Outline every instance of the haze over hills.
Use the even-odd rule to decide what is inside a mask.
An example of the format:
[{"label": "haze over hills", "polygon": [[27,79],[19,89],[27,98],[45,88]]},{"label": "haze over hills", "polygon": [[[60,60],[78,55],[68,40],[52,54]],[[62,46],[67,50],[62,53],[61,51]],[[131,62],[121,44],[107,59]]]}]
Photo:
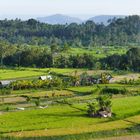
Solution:
[{"label": "haze over hills", "polygon": [[86,22],[87,20],[91,20],[95,22],[96,23],[102,23],[106,25],[108,24],[108,20],[110,19],[117,18],[123,18],[126,16],[122,15],[101,15],[92,17],[86,20],[82,20],[79,18],[74,17],[60,14],[56,14],[54,15],[43,17],[38,17],[37,20],[43,23],[46,23],[54,25],[55,24],[66,24],[66,23],[68,24],[75,23],[79,24],[83,22]]},{"label": "haze over hills", "polygon": [[96,23],[102,23],[106,25],[108,24],[108,20],[115,18],[124,18],[127,16],[123,15],[98,15],[100,16],[96,16],[89,19],[87,20],[91,20],[95,22]]},{"label": "haze over hills", "polygon": [[58,24],[64,24],[68,23],[66,24],[76,23],[80,23],[83,21],[81,19],[69,16],[58,14],[54,14],[56,15],[53,15],[45,17],[38,17],[37,20],[44,23],[53,24],[51,25]]}]

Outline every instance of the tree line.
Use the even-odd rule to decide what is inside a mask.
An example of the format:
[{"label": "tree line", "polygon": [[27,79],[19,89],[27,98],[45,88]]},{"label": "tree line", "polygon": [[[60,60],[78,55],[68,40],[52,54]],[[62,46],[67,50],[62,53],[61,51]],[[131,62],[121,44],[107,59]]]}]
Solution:
[{"label": "tree line", "polygon": [[91,46],[114,45],[139,45],[140,43],[140,17],[136,15],[132,16],[129,16],[122,19],[121,18],[117,19],[110,20],[108,25],[106,26],[103,24],[96,24],[92,21],[88,21],[84,23],[80,24],[73,23],[69,25],[68,24],[64,25],[51,25],[39,22],[34,19],[30,19],[26,21],[21,21],[20,19],[12,20],[0,20],[0,38],[1,40],[5,40],[11,43],[12,44],[19,44],[42,45],[50,45],[54,43],[60,46],[66,44],[64,43],[68,43],[70,46],[77,47],[86,46]]},{"label": "tree line", "polygon": [[129,49],[126,53],[126,54],[121,55],[115,54],[108,56],[104,58],[97,58],[92,54],[86,54],[88,53],[80,54],[68,54],[67,50],[65,46],[63,48],[59,48],[55,45],[51,45],[50,48],[46,47],[36,47],[17,45],[12,45],[9,43],[2,41],[0,43],[0,61],[1,66],[5,65],[8,66],[21,67],[19,66],[27,67],[50,68],[48,67],[67,68],[81,68],[96,69],[115,70],[113,69],[120,70],[125,70],[140,71],[140,47],[136,47]]}]

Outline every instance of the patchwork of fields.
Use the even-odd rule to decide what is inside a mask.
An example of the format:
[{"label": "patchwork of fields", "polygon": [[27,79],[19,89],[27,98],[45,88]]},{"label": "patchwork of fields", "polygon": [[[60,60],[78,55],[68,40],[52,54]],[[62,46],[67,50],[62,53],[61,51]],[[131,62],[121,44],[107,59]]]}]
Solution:
[{"label": "patchwork of fields", "polygon": [[[85,140],[88,138],[93,139],[106,137],[106,133],[109,137],[114,136],[134,134],[139,134],[140,130],[140,84],[132,85],[134,84],[123,84],[115,83],[113,84],[102,84],[90,86],[69,87],[64,89],[56,89],[48,90],[44,88],[42,89],[34,89],[14,90],[8,95],[0,95],[0,130],[1,136],[10,139],[14,139],[18,138],[23,140],[27,138],[32,140],[32,136],[42,140],[47,139],[61,139],[76,140],[81,139]],[[100,93],[106,87],[113,89],[124,89],[129,93],[122,95],[124,94],[113,94],[112,99],[112,108],[113,116],[110,118],[94,118],[88,117],[87,112],[87,103],[95,99]],[[70,75],[74,74],[75,70],[79,73],[85,72],[85,69],[46,69],[29,68],[25,68],[20,70],[14,70],[10,69],[8,70],[0,69],[0,79],[25,79],[36,78],[41,75],[47,75],[50,71],[59,74]],[[104,71],[96,71],[86,71],[91,75],[97,75],[102,73]],[[121,76],[125,76],[130,74],[130,72],[123,73],[122,75],[109,71],[111,73],[116,77]],[[72,106],[67,104],[62,104],[57,101],[66,100],[72,104]],[[40,105],[37,107],[35,103],[36,99],[40,99]],[[139,79],[139,74],[132,73],[137,77],[136,80]],[[32,100],[27,101],[28,98]],[[23,108],[25,110],[19,110]]]}]

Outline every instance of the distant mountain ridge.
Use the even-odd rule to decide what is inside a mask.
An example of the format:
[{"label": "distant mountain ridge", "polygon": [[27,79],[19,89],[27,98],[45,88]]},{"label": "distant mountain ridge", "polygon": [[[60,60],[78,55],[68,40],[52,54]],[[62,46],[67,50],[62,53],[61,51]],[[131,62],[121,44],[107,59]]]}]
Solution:
[{"label": "distant mountain ridge", "polygon": [[89,19],[87,19],[95,22],[96,23],[100,23],[98,24],[102,23],[106,25],[108,24],[108,20],[115,18],[118,18],[116,19],[120,18],[124,18],[127,16],[123,15],[98,15],[100,16],[96,16]]},{"label": "distant mountain ridge", "polygon": [[51,25],[58,24],[63,24],[61,25],[65,24],[78,23],[78,24],[82,22],[82,20],[81,19],[69,16],[58,14],[54,15],[53,15],[46,17],[40,17],[36,19],[39,21],[44,23],[53,24]]},{"label": "distant mountain ridge", "polygon": [[56,14],[54,15],[43,17],[38,17],[37,19],[39,22],[51,24],[53,25],[58,24],[62,25],[64,24],[68,24],[75,23],[79,24],[83,22],[85,22],[89,20],[91,20],[95,22],[96,23],[100,23],[98,24],[102,23],[106,25],[108,24],[108,20],[110,19],[117,18],[123,18],[126,16],[124,15],[101,15],[92,17],[84,21],[79,18],[69,16],[60,14]]}]

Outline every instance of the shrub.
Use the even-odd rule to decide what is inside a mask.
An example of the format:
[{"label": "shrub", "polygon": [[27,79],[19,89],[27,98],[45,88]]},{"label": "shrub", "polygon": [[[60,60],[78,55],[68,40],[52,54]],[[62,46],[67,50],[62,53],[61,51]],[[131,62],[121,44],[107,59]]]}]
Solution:
[{"label": "shrub", "polygon": [[5,109],[7,112],[10,111],[10,107],[8,105]]},{"label": "shrub", "polygon": [[88,108],[87,112],[90,117],[91,117],[98,113],[99,109],[99,105],[97,101],[96,100],[88,104]]},{"label": "shrub", "polygon": [[43,80],[24,80],[18,81],[11,83],[10,88],[11,86],[13,90],[29,89],[34,88],[46,88],[51,89],[55,87],[56,88],[62,88],[63,86],[63,84],[62,79],[58,78],[54,78],[53,80],[48,80],[50,79],[46,80],[42,81]]},{"label": "shrub", "polygon": [[127,92],[126,88],[119,89],[117,88],[112,88],[106,87],[101,90],[101,94],[127,94],[128,90]]},{"label": "shrub", "polygon": [[107,95],[103,95],[105,96],[100,96],[98,97],[94,100],[88,104],[88,107],[87,112],[90,117],[95,117],[99,116],[102,117],[101,112],[106,112],[108,117],[112,117],[111,116],[107,114],[111,114],[111,108],[112,104],[110,98],[111,100],[111,96]]},{"label": "shrub", "polygon": [[40,98],[39,98],[35,100],[35,104],[36,106],[40,106]]},{"label": "shrub", "polygon": [[11,89],[4,88],[0,90],[0,94],[3,95],[7,95],[11,94]]}]

